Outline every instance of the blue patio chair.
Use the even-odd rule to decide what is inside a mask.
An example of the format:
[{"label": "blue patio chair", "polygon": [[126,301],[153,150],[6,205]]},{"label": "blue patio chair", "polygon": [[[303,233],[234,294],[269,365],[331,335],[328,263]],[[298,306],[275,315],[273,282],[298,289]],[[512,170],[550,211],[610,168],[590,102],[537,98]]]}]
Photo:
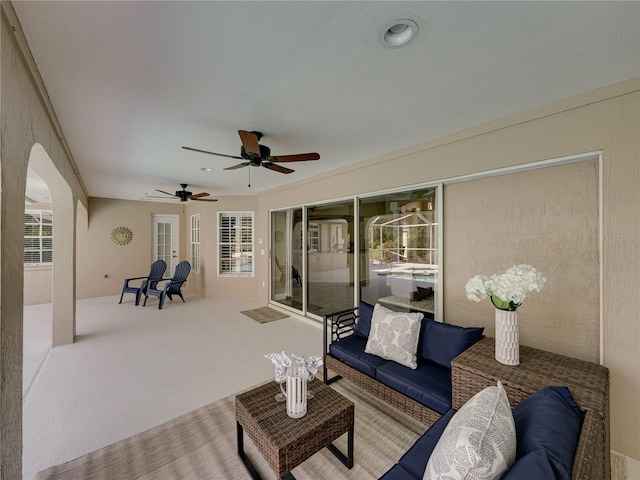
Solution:
[{"label": "blue patio chair", "polygon": [[191,264],[187,261],[181,261],[176,267],[174,274],[172,278],[163,280],[165,284],[160,286],[156,285],[161,282],[150,283],[143,288],[142,293],[146,296],[142,307],[146,306],[146,302],[149,295],[151,295],[159,297],[159,303],[158,308],[162,310],[166,296],[172,301],[172,295],[178,295],[185,303],[181,290],[182,285],[186,281],[191,269]]},{"label": "blue patio chair", "polygon": [[[138,277],[128,278],[124,280],[121,296],[119,303],[121,305],[124,293],[134,293],[136,296],[135,305],[139,305],[139,303],[143,289],[148,282],[157,283],[157,281],[161,280],[166,270],[166,263],[162,260],[156,260],[151,266],[149,275],[145,277]],[[133,286],[128,282],[142,280],[139,286]]]}]

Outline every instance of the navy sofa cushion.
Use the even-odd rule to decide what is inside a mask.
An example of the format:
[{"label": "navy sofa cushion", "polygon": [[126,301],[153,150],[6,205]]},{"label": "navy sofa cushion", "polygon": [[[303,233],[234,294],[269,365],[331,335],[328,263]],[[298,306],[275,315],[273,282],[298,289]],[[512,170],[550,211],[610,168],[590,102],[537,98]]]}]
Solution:
[{"label": "navy sofa cushion", "polygon": [[557,479],[570,480],[573,460],[578,443],[582,425],[582,415],[567,387],[554,386],[541,389],[525,399],[514,409],[513,413],[517,435],[517,458],[521,458],[532,452],[539,452],[547,457]]},{"label": "navy sofa cushion", "polygon": [[547,479],[551,480],[557,478],[546,454],[540,450],[535,450],[517,460],[500,480],[536,480]]},{"label": "navy sofa cushion", "polygon": [[437,322],[431,319],[423,319],[423,324],[421,330],[421,342],[418,349],[418,358],[430,361],[449,369],[451,368],[451,361],[482,338],[484,327],[462,327],[454,325]]},{"label": "navy sofa cushion", "polygon": [[403,480],[422,479],[425,471],[428,460],[445,428],[456,411],[451,408],[427,430],[416,442],[401,458],[397,464],[386,473],[380,480]]},{"label": "navy sofa cushion", "polygon": [[357,335],[367,338],[370,334],[371,322],[374,306],[362,301],[359,304],[358,313],[359,317],[354,332]]},{"label": "navy sofa cushion", "polygon": [[448,411],[451,407],[452,397],[451,370],[429,362],[420,362],[415,370],[391,361],[378,367],[375,374],[377,380],[395,390],[442,414]]},{"label": "navy sofa cushion", "polygon": [[[421,480],[423,476],[418,476],[404,467],[404,466],[398,463],[396,464],[378,480]],[[425,468],[426,470],[426,463]]]},{"label": "navy sofa cushion", "polygon": [[[570,480],[573,461],[582,427],[582,416],[568,388],[564,387],[545,387],[523,400],[513,411],[514,420],[516,425],[517,447],[516,461],[501,480],[524,480],[557,479]],[[429,428],[401,458],[398,463],[382,476],[379,480],[421,480],[432,452],[450,420],[456,411],[451,409]]]},{"label": "navy sofa cushion", "polygon": [[380,357],[370,354],[364,352],[367,341],[367,338],[355,335],[351,335],[336,342],[331,343],[329,350],[331,355],[359,371],[375,378],[377,368],[387,363],[388,361]]}]

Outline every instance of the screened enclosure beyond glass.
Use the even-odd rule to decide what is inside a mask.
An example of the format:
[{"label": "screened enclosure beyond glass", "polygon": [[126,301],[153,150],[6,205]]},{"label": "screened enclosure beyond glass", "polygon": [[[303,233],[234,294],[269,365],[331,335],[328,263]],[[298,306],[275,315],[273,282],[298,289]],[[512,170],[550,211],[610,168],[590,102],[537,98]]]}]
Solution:
[{"label": "screened enclosure beyond glass", "polygon": [[[271,300],[302,312],[318,316],[355,306],[357,298],[373,305],[377,303],[397,311],[419,311],[428,317],[438,319],[439,291],[438,287],[440,255],[438,241],[439,228],[437,202],[437,186],[343,201],[273,212],[271,214]],[[355,285],[359,286],[356,298]],[[355,257],[356,247],[358,252],[357,262]]]}]

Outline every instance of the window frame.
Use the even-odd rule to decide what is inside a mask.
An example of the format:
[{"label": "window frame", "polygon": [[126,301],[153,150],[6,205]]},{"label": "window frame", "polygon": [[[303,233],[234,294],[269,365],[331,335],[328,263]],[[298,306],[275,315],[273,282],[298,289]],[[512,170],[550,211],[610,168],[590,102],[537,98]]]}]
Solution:
[{"label": "window frame", "polygon": [[254,221],[255,215],[253,211],[219,211],[217,216],[218,222],[217,228],[218,264],[217,269],[219,277],[253,277],[255,272],[255,261],[254,240],[255,230]]},{"label": "window frame", "polygon": [[197,213],[190,216],[190,259],[193,273],[200,273],[201,259],[201,244],[200,240],[201,228],[201,222],[200,213]]},{"label": "window frame", "polygon": [[[23,265],[26,267],[53,266],[53,228],[54,224],[53,219],[53,215],[51,210],[34,209],[25,209],[24,213],[23,230]],[[26,255],[28,251],[32,254],[37,252],[39,261],[35,262],[27,262]],[[27,235],[27,226],[33,227],[37,226],[38,235]],[[28,240],[38,239],[38,247],[27,247]],[[51,235],[43,235],[43,225],[50,226]],[[36,222],[27,222],[27,214],[37,218]],[[42,261],[45,252],[50,254],[51,261]],[[51,219],[49,223],[43,223],[44,213]],[[45,240],[52,245],[48,248],[43,247]]]}]

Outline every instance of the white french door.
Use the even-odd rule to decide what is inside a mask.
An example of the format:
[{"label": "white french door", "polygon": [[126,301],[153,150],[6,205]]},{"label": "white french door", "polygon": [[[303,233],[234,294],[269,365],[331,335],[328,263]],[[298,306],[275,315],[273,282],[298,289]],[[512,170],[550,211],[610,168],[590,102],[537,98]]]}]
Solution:
[{"label": "white french door", "polygon": [[175,267],[178,262],[179,241],[178,230],[178,216],[172,215],[164,215],[152,214],[153,236],[153,242],[152,251],[153,261],[160,259],[165,261],[167,265],[167,269],[165,273],[165,278],[172,277]]}]

